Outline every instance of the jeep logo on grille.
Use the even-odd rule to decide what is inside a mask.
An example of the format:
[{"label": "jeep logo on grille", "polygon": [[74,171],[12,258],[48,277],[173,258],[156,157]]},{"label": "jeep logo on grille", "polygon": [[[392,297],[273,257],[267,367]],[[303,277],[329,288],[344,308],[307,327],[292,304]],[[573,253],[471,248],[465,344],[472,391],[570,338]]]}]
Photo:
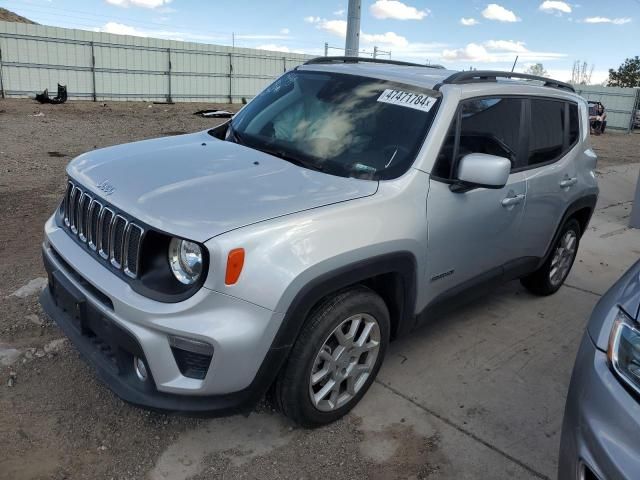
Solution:
[{"label": "jeep logo on grille", "polygon": [[111,195],[115,190],[115,187],[112,186],[108,181],[109,180],[105,180],[100,183],[96,184],[97,188],[104,192],[107,196]]}]

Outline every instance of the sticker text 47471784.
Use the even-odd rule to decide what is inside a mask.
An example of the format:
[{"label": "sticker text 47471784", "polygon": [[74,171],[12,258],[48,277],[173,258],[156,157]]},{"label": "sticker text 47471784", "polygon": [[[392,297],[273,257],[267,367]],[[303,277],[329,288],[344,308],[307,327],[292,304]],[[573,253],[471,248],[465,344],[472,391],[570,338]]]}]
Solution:
[{"label": "sticker text 47471784", "polygon": [[391,104],[411,108],[427,112],[428,113],[438,99],[425,94],[392,89],[385,89],[376,101]]}]

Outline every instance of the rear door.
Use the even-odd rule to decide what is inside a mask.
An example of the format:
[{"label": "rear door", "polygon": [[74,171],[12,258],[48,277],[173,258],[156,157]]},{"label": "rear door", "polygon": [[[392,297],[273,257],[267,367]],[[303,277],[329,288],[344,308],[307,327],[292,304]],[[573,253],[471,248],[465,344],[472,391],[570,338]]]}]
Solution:
[{"label": "rear door", "polygon": [[528,149],[523,164],[517,169],[526,176],[527,186],[527,196],[521,240],[527,256],[534,257],[543,257],[567,207],[575,197],[578,180],[576,162],[580,150],[576,147],[580,134],[578,107],[576,103],[556,99],[532,98],[527,102],[528,118]]},{"label": "rear door", "polygon": [[521,256],[519,236],[526,198],[526,183],[524,173],[514,171],[509,177],[507,184],[501,189],[476,188],[462,193],[453,192],[450,188],[456,180],[457,164],[462,157],[471,153],[483,153],[501,156],[510,159],[513,169],[517,169],[522,153],[523,136],[521,127],[525,118],[524,99],[516,97],[491,97],[463,101],[431,173],[427,204],[428,240],[426,294],[429,302],[444,293],[452,294],[463,289],[489,283],[493,280],[502,278],[502,265]]}]

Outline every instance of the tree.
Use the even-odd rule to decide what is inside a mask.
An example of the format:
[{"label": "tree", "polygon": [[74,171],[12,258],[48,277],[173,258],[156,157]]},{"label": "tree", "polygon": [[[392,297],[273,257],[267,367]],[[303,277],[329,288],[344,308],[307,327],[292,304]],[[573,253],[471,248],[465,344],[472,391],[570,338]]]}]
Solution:
[{"label": "tree", "polygon": [[530,66],[526,69],[524,73],[532,75],[540,76],[544,77],[548,76],[548,73],[544,68],[542,63],[537,63],[535,64]]},{"label": "tree", "polygon": [[594,67],[592,63],[590,67],[586,61],[582,62],[579,60],[575,60],[572,71],[572,77],[570,83],[577,85],[590,85]]},{"label": "tree", "polygon": [[609,68],[609,77],[608,86],[623,87],[640,87],[640,57],[636,56],[632,58],[627,58],[617,71]]}]

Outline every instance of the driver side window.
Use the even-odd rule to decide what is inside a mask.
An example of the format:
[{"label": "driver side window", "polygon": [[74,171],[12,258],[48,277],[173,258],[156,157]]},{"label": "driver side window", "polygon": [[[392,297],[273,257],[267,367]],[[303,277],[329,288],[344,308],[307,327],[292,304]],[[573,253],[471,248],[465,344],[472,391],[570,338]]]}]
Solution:
[{"label": "driver side window", "polygon": [[452,124],[437,159],[435,167],[432,173],[436,177],[452,181],[456,178],[457,164],[462,157],[472,153],[484,153],[508,158],[511,162],[513,170],[518,165],[517,158],[520,141],[523,101],[519,98],[481,98],[464,101],[459,107],[456,118]]}]

